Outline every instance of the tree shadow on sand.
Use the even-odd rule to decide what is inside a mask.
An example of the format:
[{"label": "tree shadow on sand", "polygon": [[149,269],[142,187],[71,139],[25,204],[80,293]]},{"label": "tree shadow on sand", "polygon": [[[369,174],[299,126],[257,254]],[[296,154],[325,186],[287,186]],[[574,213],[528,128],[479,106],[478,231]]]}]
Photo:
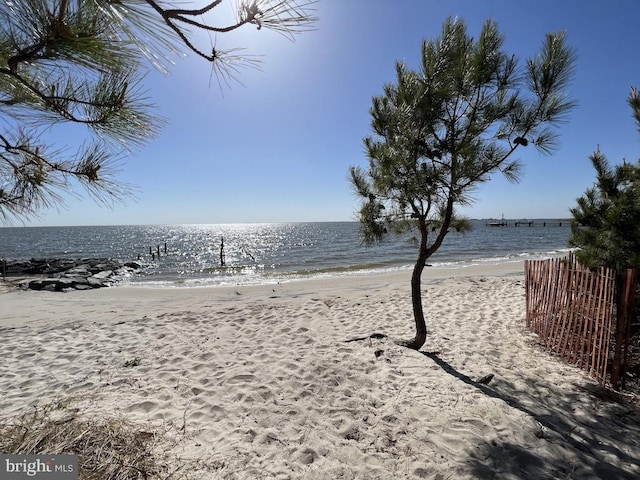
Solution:
[{"label": "tree shadow on sand", "polygon": [[[469,467],[474,478],[545,479],[601,479],[634,480],[640,478],[640,413],[613,401],[613,397],[595,385],[591,388],[578,385],[570,392],[558,392],[554,386],[539,377],[527,379],[532,388],[524,390],[498,378],[490,386],[473,380],[433,353],[421,352],[450,375],[492,397],[503,401],[512,408],[519,410],[537,422],[538,430],[531,432],[543,442],[551,442],[541,447],[529,448],[502,438],[484,442],[469,452]],[[542,452],[558,452],[550,458]]]}]

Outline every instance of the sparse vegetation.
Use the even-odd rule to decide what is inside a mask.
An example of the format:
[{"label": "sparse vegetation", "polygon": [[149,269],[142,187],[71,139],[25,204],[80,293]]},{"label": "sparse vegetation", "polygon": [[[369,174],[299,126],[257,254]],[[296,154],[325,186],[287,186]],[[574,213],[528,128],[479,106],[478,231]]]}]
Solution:
[{"label": "sparse vegetation", "polygon": [[123,366],[127,368],[130,368],[138,366],[141,364],[141,358],[139,357],[135,357],[131,359],[126,361]]},{"label": "sparse vegetation", "polygon": [[67,415],[55,415],[55,408],[51,406],[32,410],[5,422],[0,422],[0,451],[8,454],[31,455],[52,455],[65,454],[78,456],[79,479],[88,480],[131,480],[136,479],[167,478],[175,474],[176,465],[170,466],[167,462],[167,456],[157,445],[161,438],[155,431],[143,429],[139,426],[120,418],[83,419],[77,416],[75,412],[61,412]]}]

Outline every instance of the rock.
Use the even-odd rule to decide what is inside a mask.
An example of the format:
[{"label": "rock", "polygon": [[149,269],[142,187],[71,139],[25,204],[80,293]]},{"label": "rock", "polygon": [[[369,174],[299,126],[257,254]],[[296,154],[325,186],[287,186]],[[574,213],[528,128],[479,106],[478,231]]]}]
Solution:
[{"label": "rock", "polygon": [[98,263],[100,264],[91,265],[90,270],[95,276],[95,274],[103,272],[108,271],[111,273],[112,269],[112,265],[107,264],[103,263]]},{"label": "rock", "polygon": [[35,259],[25,260],[6,259],[6,270],[7,274],[45,275],[45,278],[21,282],[20,287],[25,289],[55,291],[66,291],[70,289],[83,290],[112,286],[119,280],[142,268],[142,264],[138,262],[123,262],[119,260],[100,258],[68,259]]},{"label": "rock", "polygon": [[103,271],[99,271],[91,276],[93,277],[91,278],[100,279],[106,279],[112,276],[114,271],[110,270],[105,270]]},{"label": "rock", "polygon": [[37,290],[42,290],[45,284],[40,280],[33,280],[28,282],[27,287],[28,289]]},{"label": "rock", "polygon": [[72,288],[74,285],[74,283],[81,283],[78,281],[80,277],[73,277],[69,278],[65,277],[60,277],[56,285],[56,290],[61,290],[67,288]]},{"label": "rock", "polygon": [[88,277],[87,280],[88,285],[92,287],[93,288],[99,288],[103,286],[103,281],[99,279],[92,277]]},{"label": "rock", "polygon": [[89,270],[89,266],[84,264],[72,268],[66,271],[65,271],[64,275],[78,275],[86,277],[91,275],[90,271]]},{"label": "rock", "polygon": [[52,286],[55,291],[55,286],[58,284],[59,280],[58,278],[45,278],[41,279],[35,280],[29,282],[29,288],[33,290],[43,290],[45,289],[50,290],[53,288],[47,288]]}]

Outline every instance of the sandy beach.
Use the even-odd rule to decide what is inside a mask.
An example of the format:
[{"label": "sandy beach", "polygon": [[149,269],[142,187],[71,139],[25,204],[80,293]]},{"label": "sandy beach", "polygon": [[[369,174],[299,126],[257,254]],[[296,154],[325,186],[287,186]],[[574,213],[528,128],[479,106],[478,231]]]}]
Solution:
[{"label": "sandy beach", "polygon": [[[122,417],[163,437],[163,458],[176,469],[172,478],[217,479],[576,479],[640,479],[640,414],[609,399],[585,373],[552,357],[537,344],[537,337],[525,330],[525,293],[521,262],[495,266],[427,270],[422,283],[429,338],[420,353],[397,346],[392,339],[411,338],[413,331],[408,272],[299,281],[259,286],[185,288],[147,288],[127,286],[64,293],[5,290],[0,296],[0,414],[4,420],[36,407],[58,404],[87,416]],[[378,331],[389,337],[346,342]],[[494,375],[488,383],[477,382],[488,375]]]}]

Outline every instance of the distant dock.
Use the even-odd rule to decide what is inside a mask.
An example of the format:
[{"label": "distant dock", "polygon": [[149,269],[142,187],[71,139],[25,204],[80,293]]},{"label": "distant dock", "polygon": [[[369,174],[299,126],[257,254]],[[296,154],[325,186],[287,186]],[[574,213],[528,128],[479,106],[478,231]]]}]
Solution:
[{"label": "distant dock", "polygon": [[497,220],[486,221],[485,226],[490,227],[509,227],[507,226],[520,227],[524,226],[533,227],[551,227],[555,226],[560,227],[569,224],[570,221],[566,220],[553,220],[549,221],[545,220],[541,221],[525,220],[517,220],[509,222],[503,219]]}]

